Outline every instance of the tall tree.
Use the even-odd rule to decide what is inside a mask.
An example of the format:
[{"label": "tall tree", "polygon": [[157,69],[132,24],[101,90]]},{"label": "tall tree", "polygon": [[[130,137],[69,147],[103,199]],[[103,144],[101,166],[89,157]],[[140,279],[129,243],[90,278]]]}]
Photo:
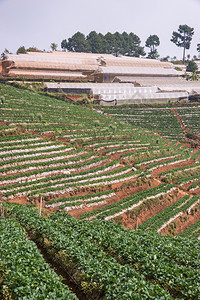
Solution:
[{"label": "tall tree", "polygon": [[77,52],[89,52],[89,45],[87,40],[86,39],[84,34],[80,32],[76,32],[72,37],[68,39],[68,43],[66,40],[64,40],[61,42],[61,46],[63,49],[67,49],[68,51]]},{"label": "tall tree", "polygon": [[139,37],[135,34],[131,32],[128,37],[127,53],[124,55],[130,56],[137,57],[144,56],[145,54],[144,49],[145,48],[140,45],[141,43],[141,41]]},{"label": "tall tree", "polygon": [[86,39],[89,45],[89,49],[91,53],[103,53],[103,43],[102,39],[100,35],[95,32],[97,31],[92,31],[87,35]]},{"label": "tall tree", "polygon": [[114,36],[112,33],[108,32],[109,33],[106,33],[105,37],[107,44],[107,49],[106,53],[112,54],[110,53],[115,53],[115,49],[116,47],[115,43],[116,43]]},{"label": "tall tree", "polygon": [[67,47],[67,40],[65,39],[63,40],[62,40],[61,44],[61,48],[66,51]]},{"label": "tall tree", "polygon": [[120,54],[123,54],[123,50],[124,44],[123,35],[118,32],[115,32],[113,35],[115,41],[114,46],[114,53],[116,57]]},{"label": "tall tree", "polygon": [[100,39],[101,39],[101,48],[102,46],[101,52],[98,53],[108,53],[108,50],[109,46],[107,41],[104,35],[100,33],[98,34]]},{"label": "tall tree", "polygon": [[185,53],[186,49],[189,49],[191,44],[192,37],[194,33],[194,28],[192,28],[187,25],[179,25],[178,32],[176,32],[174,31],[172,35],[171,41],[177,45],[179,47],[183,47],[183,65],[185,62]]},{"label": "tall tree", "polygon": [[128,55],[129,47],[129,34],[127,32],[123,32],[122,34],[123,40],[123,53],[121,54],[125,55]]},{"label": "tall tree", "polygon": [[150,52],[148,54],[148,58],[154,59],[158,58],[159,55],[158,54],[156,47],[158,47],[160,45],[160,41],[158,36],[156,35],[150,35],[147,39],[145,43],[145,46],[149,48],[150,48]]}]

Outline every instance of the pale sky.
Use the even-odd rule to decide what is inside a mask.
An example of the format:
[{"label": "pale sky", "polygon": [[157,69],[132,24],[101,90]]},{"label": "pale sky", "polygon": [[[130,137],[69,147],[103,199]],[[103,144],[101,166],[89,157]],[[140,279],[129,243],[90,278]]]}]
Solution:
[{"label": "pale sky", "polygon": [[[17,49],[21,46],[29,47],[34,46],[42,50],[50,51],[50,43],[54,42],[58,44],[58,48],[61,49],[60,44],[63,39],[67,39],[79,30],[86,35],[91,31],[101,32],[102,34],[127,31],[127,33],[132,32],[136,34],[140,37],[142,46],[144,46],[145,42],[149,35],[158,34],[161,43],[157,50],[161,57],[168,56],[182,58],[182,48],[179,48],[170,41],[173,31],[177,31],[179,25],[187,24],[188,26],[193,27],[195,32],[193,38],[190,50],[187,50],[186,54],[195,55],[199,55],[196,49],[199,42],[200,44],[200,0],[115,0],[103,0],[99,1],[95,0],[0,0],[0,54],[6,48],[11,52],[16,53]],[[146,53],[149,50],[145,48]]]}]

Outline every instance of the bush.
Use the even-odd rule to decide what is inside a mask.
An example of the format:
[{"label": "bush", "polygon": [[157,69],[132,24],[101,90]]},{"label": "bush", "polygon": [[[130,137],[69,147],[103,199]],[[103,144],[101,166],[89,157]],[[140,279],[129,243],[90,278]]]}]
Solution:
[{"label": "bush", "polygon": [[1,104],[4,104],[5,102],[5,97],[3,96],[1,96],[0,101],[1,99]]},{"label": "bush", "polygon": [[190,72],[195,73],[193,72],[198,71],[198,65],[193,61],[189,61],[188,65],[186,69],[187,72]]}]

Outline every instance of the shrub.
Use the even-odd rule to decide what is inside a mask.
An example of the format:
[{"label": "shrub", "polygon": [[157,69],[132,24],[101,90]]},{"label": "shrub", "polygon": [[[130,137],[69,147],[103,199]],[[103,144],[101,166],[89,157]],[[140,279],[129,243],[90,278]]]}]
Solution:
[{"label": "shrub", "polygon": [[198,68],[197,64],[193,61],[189,61],[188,65],[186,69],[187,72],[192,72],[193,73],[198,70]]},{"label": "shrub", "polygon": [[0,100],[1,98],[1,104],[4,104],[5,102],[5,97],[3,96],[1,96]]}]

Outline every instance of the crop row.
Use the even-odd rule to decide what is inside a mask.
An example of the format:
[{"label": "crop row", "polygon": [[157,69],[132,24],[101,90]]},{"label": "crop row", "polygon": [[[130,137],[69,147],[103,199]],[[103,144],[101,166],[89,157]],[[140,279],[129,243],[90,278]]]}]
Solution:
[{"label": "crop row", "polygon": [[200,220],[198,221],[197,222],[193,224],[178,236],[190,238],[188,240],[192,238],[195,238],[196,239],[200,237]]},{"label": "crop row", "polygon": [[[97,217],[95,218],[102,219],[106,219],[113,218],[117,214],[121,214],[126,210],[132,209],[138,205],[139,205],[149,197],[156,197],[160,195],[160,193],[165,193],[175,186],[171,185],[168,185],[162,184],[157,187],[151,188],[146,190],[124,198],[117,202],[102,208],[95,210],[94,211],[85,213],[81,215],[81,218],[88,218],[86,219]],[[131,207],[134,206],[133,208]]]},{"label": "crop row", "polygon": [[[3,197],[12,197],[13,199],[13,194],[17,193],[18,196],[27,195],[35,195],[42,194],[46,195],[55,194],[62,194],[71,191],[75,190],[77,188],[84,188],[101,185],[109,185],[121,182],[128,180],[130,180],[137,177],[141,174],[141,170],[137,173],[130,173],[131,169],[124,167],[122,171],[122,169],[114,171],[108,175],[107,175],[92,177],[81,180],[76,180],[78,179],[70,180],[70,179],[65,182],[54,184],[53,185],[50,181],[49,184],[48,184],[35,185],[22,188],[19,190],[6,192]],[[115,172],[118,171],[118,173]]]},{"label": "crop row", "polygon": [[105,199],[113,196],[116,195],[114,191],[112,190],[108,190],[110,191],[106,191],[93,194],[89,194],[82,196],[73,196],[65,198],[59,198],[46,202],[45,207],[57,207],[59,206],[61,210],[62,209],[68,206],[73,206],[84,203],[92,203],[102,199]]},{"label": "crop row", "polygon": [[[59,161],[57,162],[61,162],[63,160],[67,160],[70,162],[73,160],[79,160],[80,158],[80,152],[78,152],[73,155],[67,155],[61,151],[62,152],[56,153],[49,153],[45,155],[34,156],[28,157],[24,157],[14,158],[8,161],[6,161],[0,162],[0,167],[1,170],[5,168],[4,172],[11,170],[15,167],[24,165],[33,166],[33,165],[37,166],[37,163],[40,163],[42,165],[46,165],[48,161],[53,163]],[[89,153],[81,155],[81,158],[97,155],[96,153],[92,152]],[[70,157],[70,161],[69,159]]]},{"label": "crop row", "polygon": [[198,169],[200,166],[200,162],[199,164],[196,160],[196,162],[188,166],[173,168],[175,169],[165,171],[161,173],[160,172],[160,176],[164,178],[165,177],[168,175],[172,176],[177,174],[177,173],[181,174],[182,172],[194,170]]},{"label": "crop row", "polygon": [[100,293],[104,293],[107,300],[116,299],[149,299],[149,295],[153,299],[172,299],[168,293],[158,285],[146,281],[144,276],[140,274],[128,265],[120,265],[111,257],[105,254],[101,249],[91,242],[84,236],[80,234],[70,226],[66,227],[61,224],[49,219],[49,220],[39,216],[36,211],[34,211],[26,207],[14,206],[9,207],[9,213],[12,213],[19,221],[23,226],[34,233],[36,239],[40,238],[42,240],[46,239],[45,245],[47,250],[53,248],[57,251],[62,252],[63,260],[59,262],[62,266],[65,264],[71,265],[71,269],[76,269],[79,276],[76,278],[82,286],[84,290],[98,291]]},{"label": "crop row", "polygon": [[[65,213],[57,214],[52,214],[50,218],[65,228],[73,228],[73,230],[77,235],[86,237],[88,240],[97,245],[102,249],[119,260],[119,261],[130,265],[141,273],[149,280],[157,283],[171,293],[175,298],[192,299],[198,298],[200,288],[197,281],[200,272],[199,267],[199,260],[196,254],[199,248],[199,244],[189,242],[183,239],[175,240],[169,237],[165,237],[158,234],[146,234],[139,231],[131,231],[110,222],[95,221],[91,222],[77,220]],[[194,244],[197,245],[197,249],[194,249]]]},{"label": "crop row", "polygon": [[[32,170],[29,172],[23,174],[19,173],[5,178],[4,177],[0,177],[0,184],[7,184],[11,183],[20,182],[27,179],[28,180],[35,179],[35,178],[44,176],[48,174],[52,175],[54,173],[59,173],[60,170],[60,174],[63,169],[63,174],[67,171],[66,166],[68,169],[67,160],[66,165],[62,165],[61,167],[53,167],[47,168],[47,166],[45,163],[45,168],[42,168],[37,170]],[[91,163],[91,160],[96,158],[94,154],[95,153],[89,153],[81,157],[84,159],[80,159],[80,157],[73,160],[70,160],[71,164],[70,164],[69,168],[73,168],[72,164],[77,166],[78,167],[82,166],[82,164],[89,160],[89,163]]]},{"label": "crop row", "polygon": [[174,203],[170,206],[165,209],[158,214],[149,219],[139,226],[140,229],[145,230],[151,231],[154,230],[159,230],[160,228],[164,228],[163,224],[164,225],[172,218],[181,212],[186,212],[192,205],[198,201],[198,196],[191,197],[191,199],[189,195],[186,195]]},{"label": "crop row", "polygon": [[57,142],[52,143],[50,140],[49,141],[32,144],[33,143],[26,145],[19,145],[7,147],[1,145],[0,151],[0,155],[8,154],[12,153],[16,153],[17,154],[21,152],[25,152],[23,153],[29,152],[33,150],[35,151],[48,149],[52,149],[62,147],[64,146],[61,143]]},{"label": "crop row", "polygon": [[44,260],[36,246],[32,241],[26,239],[25,231],[15,219],[5,219],[0,217],[0,245],[1,243],[0,252],[1,262],[7,272],[3,282],[3,294],[9,293],[12,299],[72,299],[77,299],[77,297],[71,293],[67,286],[63,285],[60,278],[57,275]]}]

